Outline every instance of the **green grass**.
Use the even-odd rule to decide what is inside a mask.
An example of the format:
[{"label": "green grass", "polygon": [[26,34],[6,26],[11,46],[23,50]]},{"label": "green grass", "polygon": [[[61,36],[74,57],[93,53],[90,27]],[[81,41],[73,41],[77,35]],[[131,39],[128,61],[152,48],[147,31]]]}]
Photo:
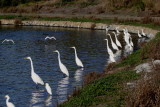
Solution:
[{"label": "green grass", "polygon": [[137,64],[139,64],[145,61],[141,60],[141,50],[142,49],[138,50],[135,52],[127,56],[127,58],[119,63],[120,64],[115,65],[116,67],[129,66],[133,66]]},{"label": "green grass", "polygon": [[117,107],[123,105],[125,97],[124,97],[126,93],[123,89],[124,89],[124,83],[131,80],[136,79],[140,76],[134,72],[136,71],[132,71],[128,70],[130,71],[124,71],[118,72],[114,74],[109,75],[105,77],[103,77],[98,80],[94,81],[90,84],[81,89],[80,93],[78,96],[72,97],[69,101],[64,103],[58,106],[63,107],[82,107],[91,106],[95,106],[99,104],[101,104],[107,106]]}]

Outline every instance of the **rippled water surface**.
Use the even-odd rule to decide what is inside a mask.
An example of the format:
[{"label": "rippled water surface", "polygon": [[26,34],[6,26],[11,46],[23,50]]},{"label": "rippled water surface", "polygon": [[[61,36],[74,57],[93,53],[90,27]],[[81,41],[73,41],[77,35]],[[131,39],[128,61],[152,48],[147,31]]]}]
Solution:
[{"label": "rippled water surface", "polygon": [[[5,106],[5,100],[4,96],[7,94],[11,97],[10,101],[14,103],[18,107],[54,107],[58,104],[66,100],[68,95],[73,91],[75,87],[81,86],[83,79],[84,75],[90,72],[102,72],[107,62],[108,56],[106,49],[106,41],[103,39],[107,38],[105,31],[101,30],[96,31],[83,29],[83,30],[78,29],[60,28],[38,27],[20,27],[2,26],[0,29],[0,100],[0,106]],[[32,81],[31,76],[31,69],[29,60],[22,59],[27,56],[31,56],[34,65],[34,69],[37,74],[42,78],[44,82],[48,82],[52,89],[53,95],[49,96],[44,87],[40,85],[36,89],[36,84]],[[52,52],[55,50],[59,50],[61,57],[61,61],[65,64],[68,69],[70,76],[68,77],[64,76],[60,70],[58,64],[57,53]],[[84,64],[85,68],[80,70],[75,63],[74,54],[74,50],[70,47],[74,45],[77,49],[78,56]],[[49,42],[44,39],[47,36],[55,36],[57,40],[49,41]],[[2,44],[1,42],[5,39],[14,39],[15,44],[10,43],[6,42]],[[119,38],[123,44],[122,38],[123,37],[119,37]],[[135,45],[137,38],[134,38]],[[122,53],[120,56],[124,55]]]}]

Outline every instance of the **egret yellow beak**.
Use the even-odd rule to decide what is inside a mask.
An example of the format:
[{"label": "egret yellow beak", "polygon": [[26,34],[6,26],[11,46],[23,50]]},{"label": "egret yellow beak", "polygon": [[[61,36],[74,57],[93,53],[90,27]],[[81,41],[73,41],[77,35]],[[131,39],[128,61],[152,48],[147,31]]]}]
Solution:
[{"label": "egret yellow beak", "polygon": [[29,59],[26,57],[24,57],[24,59]]},{"label": "egret yellow beak", "polygon": [[69,48],[73,48],[75,47],[71,47]]},{"label": "egret yellow beak", "polygon": [[52,52],[59,52],[56,50],[54,51]]}]

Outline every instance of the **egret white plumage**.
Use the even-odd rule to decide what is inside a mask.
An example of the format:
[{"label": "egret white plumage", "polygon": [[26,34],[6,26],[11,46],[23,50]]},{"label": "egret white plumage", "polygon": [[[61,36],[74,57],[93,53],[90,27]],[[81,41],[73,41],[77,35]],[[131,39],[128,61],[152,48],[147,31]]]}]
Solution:
[{"label": "egret white plumage", "polygon": [[113,41],[110,34],[108,34],[110,38],[113,49],[118,50],[119,50],[117,46]]},{"label": "egret white plumage", "polygon": [[47,36],[46,38],[45,36],[45,40],[49,39],[52,40],[50,39],[55,39],[55,40],[57,39],[53,36],[51,37]]},{"label": "egret white plumage", "polygon": [[14,44],[16,43],[11,39],[6,39],[2,41],[2,43],[7,42],[12,42]]},{"label": "egret white plumage", "polygon": [[133,48],[134,44],[133,44],[131,36],[129,37],[130,39],[130,43]]},{"label": "egret white plumage", "polygon": [[146,36],[146,35],[143,30],[144,29],[140,30],[143,32],[141,32],[142,36]]},{"label": "egret white plumage", "polygon": [[52,90],[49,84],[47,83],[45,83],[45,87],[49,95],[52,95]]},{"label": "egret white plumage", "polygon": [[75,58],[76,64],[80,67],[84,67],[84,65],[83,65],[81,60],[78,58],[76,48],[75,47],[71,47],[69,48],[73,48],[75,52]]},{"label": "egret white plumage", "polygon": [[109,26],[106,26],[106,30],[105,28],[106,32],[106,34],[107,34],[109,30]]},{"label": "egret white plumage", "polygon": [[107,41],[107,50],[108,54],[114,57],[114,55],[112,51],[109,47],[108,43],[108,39],[104,39]]},{"label": "egret white plumage", "polygon": [[118,29],[120,27],[116,27],[115,29],[118,36],[120,33]]},{"label": "egret white plumage", "polygon": [[68,70],[65,65],[61,62],[60,55],[59,51],[57,50],[53,52],[57,52],[58,54],[58,58],[59,66],[62,72],[68,76],[69,76],[69,74]]},{"label": "egret white plumage", "polygon": [[117,37],[117,36],[115,32],[111,32],[115,35],[115,38],[117,46],[118,46],[122,48],[122,46]]},{"label": "egret white plumage", "polygon": [[32,61],[31,57],[26,57],[23,59],[29,59],[31,64],[31,77],[34,83],[35,82],[37,84],[39,84],[44,85],[44,84],[43,80],[39,77],[39,75],[34,72],[33,62]]},{"label": "egret white plumage", "polygon": [[128,43],[129,45],[129,40],[130,34],[129,36],[126,30],[127,29],[123,29],[124,35],[124,39],[127,45]]},{"label": "egret white plumage", "polygon": [[116,62],[114,57],[110,55],[109,56],[109,62],[110,62],[113,63],[111,62]]},{"label": "egret white plumage", "polygon": [[139,34],[139,29],[137,35],[138,33],[138,37],[142,37],[140,33]]},{"label": "egret white plumage", "polygon": [[10,95],[6,95],[5,97],[6,99],[6,103],[7,107],[15,107],[15,105],[11,102],[9,102],[10,97],[8,96]]}]

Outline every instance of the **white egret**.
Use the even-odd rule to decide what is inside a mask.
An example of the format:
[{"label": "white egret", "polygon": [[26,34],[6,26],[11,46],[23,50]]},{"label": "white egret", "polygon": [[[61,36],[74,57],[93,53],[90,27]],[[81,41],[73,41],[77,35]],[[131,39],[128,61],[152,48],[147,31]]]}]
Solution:
[{"label": "white egret", "polygon": [[59,66],[62,72],[68,76],[69,76],[69,73],[65,65],[61,62],[60,58],[60,54],[58,50],[55,51],[53,51],[58,53],[58,58]]},{"label": "white egret", "polygon": [[129,36],[126,30],[124,29],[123,28],[124,35],[124,39],[127,45],[129,44]]},{"label": "white egret", "polygon": [[138,33],[138,37],[142,37],[140,33],[139,34],[139,29],[137,35]]},{"label": "white egret", "polygon": [[23,59],[29,59],[31,64],[31,77],[34,83],[35,82],[37,84],[39,84],[44,85],[44,84],[43,80],[39,77],[39,75],[34,72],[33,62],[32,61],[31,57],[26,57]]},{"label": "white egret", "polygon": [[50,85],[47,83],[45,83],[45,87],[47,91],[50,95],[52,95],[52,91]]},{"label": "white egret", "polygon": [[116,27],[115,29],[118,36],[120,33],[118,29],[120,27]]},{"label": "white egret", "polygon": [[47,36],[46,38],[45,36],[45,40],[49,39],[52,40],[50,39],[55,39],[55,40],[57,39],[53,36],[51,37]]},{"label": "white egret", "polygon": [[112,62],[116,62],[114,57],[110,55],[109,56],[109,60],[112,64]]},{"label": "white egret", "polygon": [[6,39],[2,41],[2,43],[7,42],[12,42],[14,44],[16,43],[11,39]]},{"label": "white egret", "polygon": [[140,30],[143,32],[141,33],[143,36],[147,36],[146,35],[143,30],[144,29]]},{"label": "white egret", "polygon": [[108,39],[104,39],[107,41],[107,48],[108,54],[114,57],[114,55],[112,51],[109,47],[108,43]]},{"label": "white egret", "polygon": [[117,36],[115,32],[111,32],[115,35],[115,38],[117,46],[121,47],[122,49],[122,46],[118,39],[117,40]]},{"label": "white egret", "polygon": [[113,41],[110,34],[108,34],[110,38],[113,49],[118,50],[119,50],[117,46]]},{"label": "white egret", "polygon": [[71,47],[69,48],[73,48],[75,52],[75,58],[76,64],[80,67],[84,67],[84,65],[83,65],[81,60],[78,58],[76,48],[75,47]]},{"label": "white egret", "polygon": [[105,31],[106,29],[106,34],[107,34],[109,30],[109,26],[106,26]]},{"label": "white egret", "polygon": [[11,102],[9,102],[10,97],[8,96],[10,95],[6,95],[5,97],[6,99],[6,103],[7,107],[15,107],[15,105]]},{"label": "white egret", "polygon": [[132,41],[132,39],[133,38],[129,37],[130,39],[130,43],[133,48],[134,45]]}]

